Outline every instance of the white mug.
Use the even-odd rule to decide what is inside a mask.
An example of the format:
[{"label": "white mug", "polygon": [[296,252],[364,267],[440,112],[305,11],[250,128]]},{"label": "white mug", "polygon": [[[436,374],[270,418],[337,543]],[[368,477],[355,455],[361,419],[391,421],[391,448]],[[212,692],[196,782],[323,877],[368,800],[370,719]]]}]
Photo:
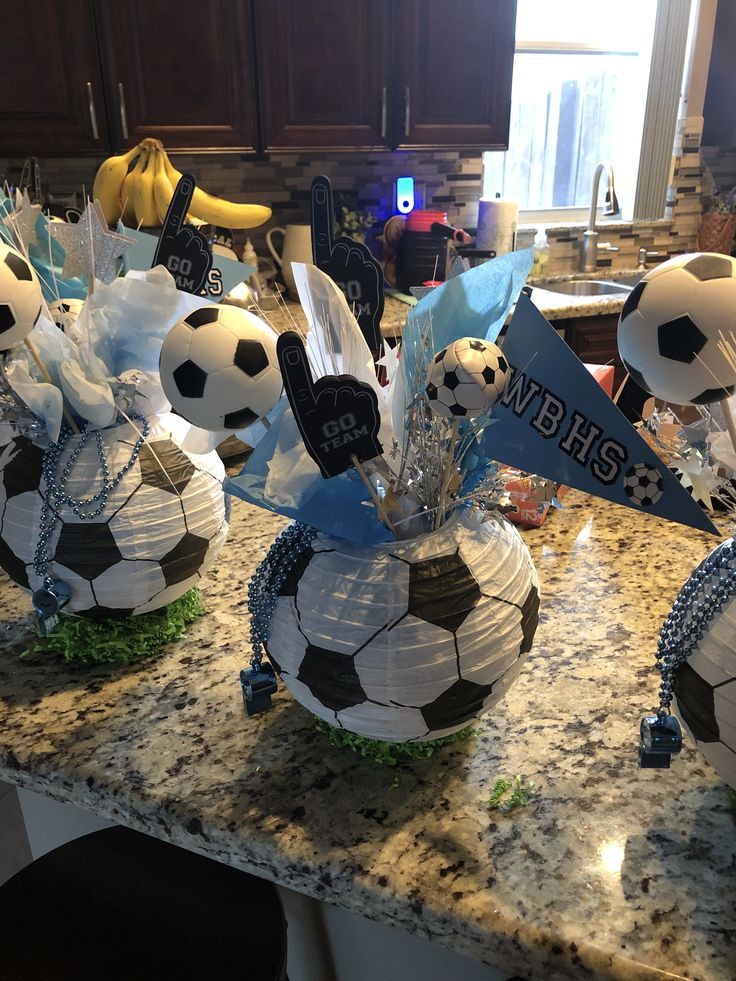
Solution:
[{"label": "white mug", "polygon": [[[290,296],[297,298],[296,286],[291,266],[291,262],[313,263],[311,236],[311,225],[288,224],[286,228],[276,227],[269,230],[266,235],[266,244],[274,259],[281,268],[283,277]],[[282,251],[278,252],[271,240],[274,233],[279,233],[283,236]]]}]

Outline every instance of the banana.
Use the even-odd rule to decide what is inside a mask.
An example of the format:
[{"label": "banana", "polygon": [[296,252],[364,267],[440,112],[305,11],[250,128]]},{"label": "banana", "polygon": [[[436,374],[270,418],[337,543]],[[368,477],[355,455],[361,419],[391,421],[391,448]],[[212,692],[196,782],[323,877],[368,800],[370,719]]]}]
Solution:
[{"label": "banana", "polygon": [[138,226],[150,227],[160,225],[154,197],[154,179],[156,148],[152,148],[148,150],[144,164],[137,183],[134,188],[134,206]]},{"label": "banana", "polygon": [[[207,223],[232,229],[253,228],[262,224],[271,217],[271,209],[266,206],[237,203],[215,197],[197,187],[194,192],[189,209],[191,215]],[[164,164],[169,181],[174,188],[182,176],[174,167],[162,146],[161,148]]]},{"label": "banana", "polygon": [[141,146],[136,146],[127,153],[106,159],[100,166],[96,174],[93,187],[93,199],[99,200],[106,220],[109,224],[115,222],[121,217],[121,188],[127,174],[130,163],[138,157],[141,152]]},{"label": "banana", "polygon": [[137,195],[137,187],[141,172],[148,153],[147,149],[141,149],[135,165],[123,180],[120,190],[120,200],[119,205],[123,223],[128,227],[135,228],[138,224],[135,211],[135,199]]},{"label": "banana", "polygon": [[161,150],[157,146],[155,152],[153,186],[154,200],[159,223],[163,224],[173,193],[173,189],[167,174]]}]

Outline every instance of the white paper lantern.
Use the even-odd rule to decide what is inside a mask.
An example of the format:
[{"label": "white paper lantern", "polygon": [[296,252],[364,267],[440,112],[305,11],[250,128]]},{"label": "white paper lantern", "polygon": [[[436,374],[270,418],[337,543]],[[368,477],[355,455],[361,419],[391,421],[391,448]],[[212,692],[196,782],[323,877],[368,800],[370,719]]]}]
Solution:
[{"label": "white paper lantern", "polygon": [[432,739],[458,731],[489,710],[513,684],[530,649],[538,620],[539,596],[536,572],[528,551],[515,527],[506,521],[484,520],[478,512],[458,511],[440,530],[414,539],[365,548],[318,533],[282,586],[274,611],[266,653],[292,695],[318,717],[365,737],[398,742]]},{"label": "white paper lantern", "polygon": [[[216,558],[227,536],[230,504],[222,489],[224,466],[215,451],[201,455],[184,452],[155,421],[137,460],[108,498],[107,508],[95,520],[82,520],[64,506],[49,542],[49,575],[70,584],[73,596],[64,611],[96,619],[149,612],[172,602],[197,583]],[[42,584],[32,567],[41,518],[43,449],[24,436],[17,436],[0,449],[0,565],[19,586],[32,592]],[[90,438],[72,469],[66,492],[75,499],[86,498],[100,490],[99,462],[94,438]],[[128,462],[138,433],[128,423],[103,430],[104,453],[113,476]],[[78,440],[71,436],[61,460],[64,464]]]},{"label": "white paper lantern", "polygon": [[[687,660],[676,669],[673,707],[701,752],[723,780],[736,790],[736,596],[725,603],[718,614],[708,623],[706,631]],[[700,566],[686,583],[677,599],[689,604],[696,603],[713,590],[727,571],[736,568],[736,559],[729,559],[723,567],[701,581],[697,579]],[[723,550],[733,545],[733,538],[716,547],[709,557],[722,557]]]},{"label": "white paper lantern", "polygon": [[722,334],[732,345],[736,343],[736,260],[728,256],[712,253],[692,253],[673,258],[647,273],[626,299],[618,325],[618,347],[623,362],[630,375],[641,388],[659,398],[674,403],[712,403],[732,394],[736,388],[736,370],[719,345]]}]

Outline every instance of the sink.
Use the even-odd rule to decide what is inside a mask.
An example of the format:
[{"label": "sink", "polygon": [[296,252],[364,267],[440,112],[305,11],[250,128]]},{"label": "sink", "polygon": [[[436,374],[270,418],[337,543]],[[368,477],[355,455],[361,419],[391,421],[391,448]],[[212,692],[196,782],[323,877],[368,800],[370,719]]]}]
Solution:
[{"label": "sink", "polygon": [[544,290],[568,295],[583,296],[597,296],[623,294],[631,292],[632,286],[621,282],[594,280],[576,280],[548,283],[538,287]]}]

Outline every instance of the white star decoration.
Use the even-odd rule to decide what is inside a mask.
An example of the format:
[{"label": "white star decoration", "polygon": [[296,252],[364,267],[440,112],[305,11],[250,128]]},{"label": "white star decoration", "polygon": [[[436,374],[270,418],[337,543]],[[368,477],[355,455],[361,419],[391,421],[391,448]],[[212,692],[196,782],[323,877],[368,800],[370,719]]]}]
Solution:
[{"label": "white star decoration", "polygon": [[129,237],[109,231],[98,201],[88,204],[77,223],[50,223],[48,227],[49,234],[61,245],[65,253],[62,274],[64,278],[89,274],[93,269],[94,277],[107,284],[113,281],[117,274],[117,261],[125,252],[137,243]]},{"label": "white star decoration", "polygon": [[19,244],[24,252],[31,244],[38,244],[36,229],[37,220],[42,211],[41,205],[35,205],[31,203],[27,189],[21,191],[16,189],[16,201],[14,211],[2,221],[20,241]]}]

